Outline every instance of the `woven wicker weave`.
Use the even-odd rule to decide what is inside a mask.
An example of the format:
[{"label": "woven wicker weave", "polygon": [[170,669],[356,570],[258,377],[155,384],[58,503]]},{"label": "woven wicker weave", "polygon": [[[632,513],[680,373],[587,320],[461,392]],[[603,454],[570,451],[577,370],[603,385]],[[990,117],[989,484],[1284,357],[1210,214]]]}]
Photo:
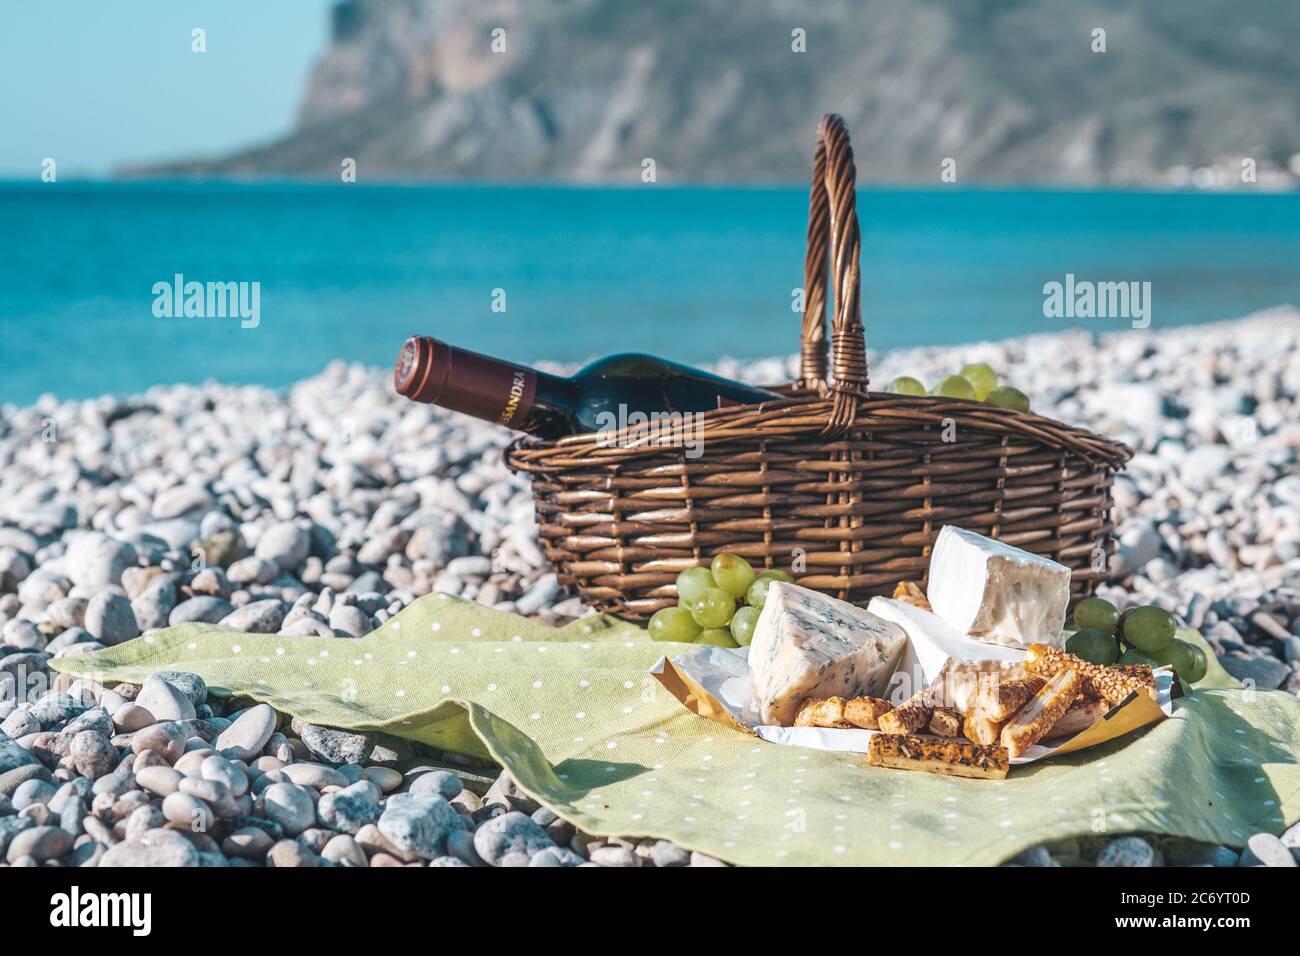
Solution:
[{"label": "woven wicker weave", "polygon": [[[683,568],[706,564],[721,550],[741,554],[757,567],[793,570],[798,583],[853,602],[891,591],[899,580],[924,580],[935,535],[947,523],[971,529],[1069,565],[1075,597],[1091,593],[1110,552],[1112,478],[1133,453],[1123,445],[1046,418],[974,401],[868,392],[865,340],[859,316],[859,245],[853,155],[842,118],[828,114],[820,124],[810,203],[800,381],[779,389],[787,400],[707,412],[700,430],[681,423],[628,429],[615,435],[580,434],[549,442],[521,439],[506,453],[509,466],[532,475],[540,534],[560,580],[599,610],[641,618],[676,602],[674,579]],[[824,332],[830,271],[834,293],[829,376]],[[697,439],[703,447],[697,458],[686,450]]]}]

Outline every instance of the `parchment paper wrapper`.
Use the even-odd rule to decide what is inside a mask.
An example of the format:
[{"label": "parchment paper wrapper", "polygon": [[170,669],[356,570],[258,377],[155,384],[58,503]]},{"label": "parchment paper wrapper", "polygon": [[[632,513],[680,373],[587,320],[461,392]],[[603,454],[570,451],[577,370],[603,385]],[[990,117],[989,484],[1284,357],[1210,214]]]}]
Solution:
[{"label": "parchment paper wrapper", "polygon": [[[734,649],[711,646],[702,646],[672,658],[663,657],[649,670],[651,675],[690,710],[722,724],[745,731],[771,742],[839,752],[866,752],[873,730],[775,726],[761,724],[747,660],[747,648]],[[1172,713],[1173,673],[1167,666],[1155,670],[1157,699],[1135,693],[1074,736],[1052,746],[1036,745],[1009,762],[1014,765],[1031,763],[1048,757],[1086,749],[1155,722]]]}]

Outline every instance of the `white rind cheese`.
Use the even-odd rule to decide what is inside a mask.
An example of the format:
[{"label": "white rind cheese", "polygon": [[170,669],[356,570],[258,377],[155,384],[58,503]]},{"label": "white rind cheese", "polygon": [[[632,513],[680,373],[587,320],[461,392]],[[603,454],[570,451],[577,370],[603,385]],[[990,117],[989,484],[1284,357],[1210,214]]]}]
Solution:
[{"label": "white rind cheese", "polygon": [[[933,687],[938,679],[955,665],[988,664],[990,668],[1009,668],[1023,663],[1027,652],[1022,648],[982,642],[957,632],[936,614],[915,605],[885,597],[873,597],[867,609],[882,619],[898,625],[907,636],[907,646],[902,655],[896,675],[900,681],[906,676],[902,697],[906,698],[922,689]],[[964,709],[965,700],[953,700],[949,704]]]},{"label": "white rind cheese", "polygon": [[759,712],[764,723],[792,726],[798,706],[805,697],[831,697],[882,696],[907,641],[901,629],[863,609],[806,588],[780,581],[771,583],[764,606],[756,625],[748,657]]},{"label": "white rind cheese", "polygon": [[1022,646],[1037,642],[1059,646],[1069,595],[1070,569],[1056,562],[961,528],[944,526],[937,537],[930,563],[927,596],[936,614],[958,632],[988,642]]}]

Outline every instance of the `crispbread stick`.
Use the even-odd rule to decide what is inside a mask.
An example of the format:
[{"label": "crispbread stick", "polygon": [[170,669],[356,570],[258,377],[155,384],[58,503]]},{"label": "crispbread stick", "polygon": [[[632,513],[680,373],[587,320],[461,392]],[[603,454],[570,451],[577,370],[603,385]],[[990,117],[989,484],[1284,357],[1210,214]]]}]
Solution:
[{"label": "crispbread stick", "polygon": [[843,718],[855,727],[874,730],[879,728],[879,719],[885,714],[892,710],[892,706],[887,700],[871,697],[859,697],[848,701],[845,706]]},{"label": "crispbread stick", "polygon": [[1030,677],[1000,683],[993,681],[981,681],[977,695],[976,709],[980,715],[997,722],[1005,721],[1035,696],[1046,682],[1045,678],[1038,676]]},{"label": "crispbread stick", "polygon": [[888,734],[911,734],[928,724],[933,704],[933,700],[929,691],[923,690],[915,694],[905,703],[879,717],[879,729]]},{"label": "crispbread stick", "polygon": [[986,745],[992,745],[998,743],[1002,724],[977,714],[973,714],[966,717],[963,722],[963,732],[966,737],[977,744]]},{"label": "crispbread stick", "polygon": [[800,705],[795,718],[794,727],[847,728],[855,726],[845,719],[845,700],[841,697],[831,697],[826,699],[806,698]]},{"label": "crispbread stick", "polygon": [[955,737],[960,734],[962,725],[961,713],[954,708],[942,707],[936,707],[932,712],[928,727],[931,733],[943,737]]},{"label": "crispbread stick", "polygon": [[909,581],[901,581],[896,587],[891,598],[929,611],[933,610],[924,591],[917,583]]},{"label": "crispbread stick", "polygon": [[1073,669],[1060,672],[1052,677],[1029,702],[1024,705],[1002,728],[999,740],[1013,758],[1020,755],[1045,736],[1069,708],[1079,693],[1080,678]]},{"label": "crispbread stick", "polygon": [[1089,727],[1109,710],[1112,705],[1105,701],[1081,697],[1077,699],[1050,730],[1044,740],[1056,740],[1073,736]]},{"label": "crispbread stick", "polygon": [[1027,647],[1025,664],[1030,671],[1048,677],[1067,669],[1074,669],[1079,676],[1081,690],[1086,696],[1102,699],[1114,704],[1120,703],[1133,691],[1144,692],[1155,698],[1155,682],[1151,667],[1145,664],[1110,666],[1093,664],[1053,646],[1035,643]]},{"label": "crispbread stick", "polygon": [[957,741],[909,735],[875,734],[868,743],[867,764],[874,766],[908,770],[918,770],[958,776],[991,779],[1005,778],[1008,771],[1008,753],[1001,746],[984,746]]}]

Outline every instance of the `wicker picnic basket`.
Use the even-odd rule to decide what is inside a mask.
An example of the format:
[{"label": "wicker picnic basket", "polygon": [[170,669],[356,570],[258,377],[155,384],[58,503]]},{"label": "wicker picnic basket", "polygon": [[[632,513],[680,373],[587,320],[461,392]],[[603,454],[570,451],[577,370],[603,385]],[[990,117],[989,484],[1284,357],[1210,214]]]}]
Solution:
[{"label": "wicker picnic basket", "polygon": [[[1071,566],[1074,597],[1091,594],[1112,548],[1111,485],[1132,450],[1095,434],[1037,415],[972,401],[869,392],[864,332],[859,313],[859,230],[855,205],[856,172],[845,122],[832,113],[820,122],[810,199],[800,380],[775,388],[785,400],[706,412],[701,428],[641,426],[610,435],[579,434],[552,441],[521,439],[506,452],[510,468],[532,475],[539,532],[560,580],[596,609],[639,619],[676,602],[675,577],[683,568],[706,564],[722,550],[744,555],[755,567],[792,570],[799,584],[854,602],[891,591],[899,580],[924,580],[931,546],[943,525],[956,524]],[[834,297],[828,378],[824,315],[828,306],[828,262]],[[695,458],[686,449],[697,439],[702,447]]]}]

